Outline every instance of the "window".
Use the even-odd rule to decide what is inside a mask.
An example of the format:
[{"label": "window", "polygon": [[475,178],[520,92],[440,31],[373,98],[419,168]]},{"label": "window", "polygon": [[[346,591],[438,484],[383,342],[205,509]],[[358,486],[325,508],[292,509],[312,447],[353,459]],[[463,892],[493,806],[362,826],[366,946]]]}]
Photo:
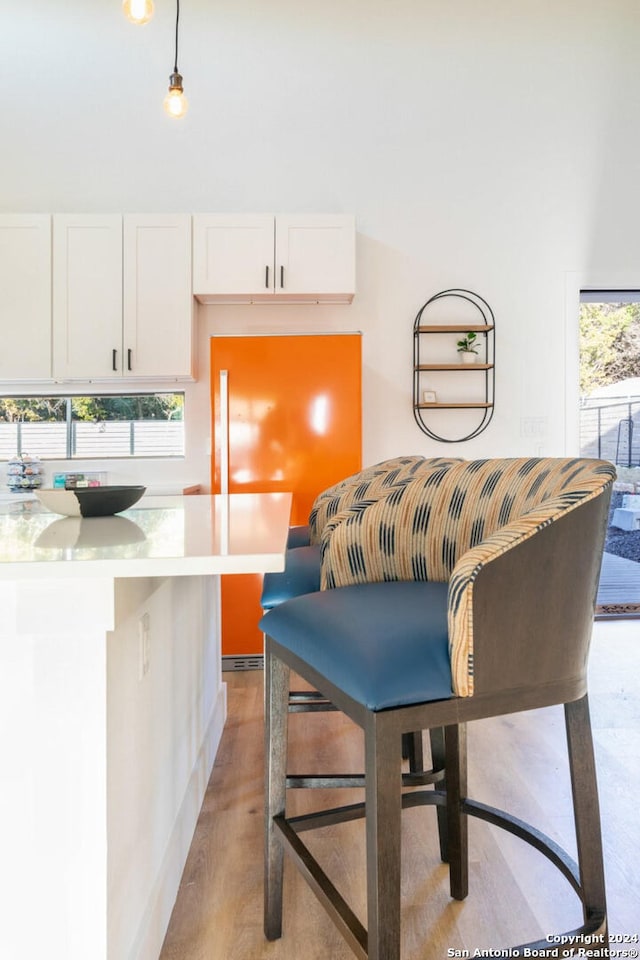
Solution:
[{"label": "window", "polygon": [[0,459],[7,460],[16,455],[28,454],[45,459],[74,459],[148,457],[179,457],[184,455],[184,393],[155,393],[134,395],[0,397]]},{"label": "window", "polygon": [[640,489],[640,325],[640,289],[635,289],[581,290],[580,297],[580,443],[581,455],[607,459],[616,464],[619,484],[613,490],[596,607],[598,616],[625,617],[640,615],[640,529],[636,526],[638,497]]},{"label": "window", "polygon": [[580,296],[580,334],[581,454],[612,460],[619,469],[619,479],[637,483],[640,479],[640,305],[640,290],[582,290]]}]

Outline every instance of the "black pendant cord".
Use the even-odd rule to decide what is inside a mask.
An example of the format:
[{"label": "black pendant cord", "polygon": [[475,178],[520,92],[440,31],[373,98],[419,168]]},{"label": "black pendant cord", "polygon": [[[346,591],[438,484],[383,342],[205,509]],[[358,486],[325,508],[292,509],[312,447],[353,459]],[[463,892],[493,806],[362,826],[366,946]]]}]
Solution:
[{"label": "black pendant cord", "polygon": [[174,73],[178,74],[178,46],[179,24],[180,8],[180,4],[179,0],[176,0],[176,15],[175,38],[175,56]]}]

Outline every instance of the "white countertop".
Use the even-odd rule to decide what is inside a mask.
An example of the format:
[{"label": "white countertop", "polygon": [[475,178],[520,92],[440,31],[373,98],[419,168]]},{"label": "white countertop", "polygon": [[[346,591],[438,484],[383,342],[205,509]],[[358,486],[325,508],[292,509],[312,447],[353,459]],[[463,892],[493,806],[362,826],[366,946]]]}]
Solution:
[{"label": "white countertop", "polygon": [[147,497],[132,508],[114,517],[92,518],[63,518],[44,509],[37,500],[18,497],[0,502],[0,580],[71,577],[123,577],[178,576],[235,573],[259,573],[284,569],[284,554],[291,504],[291,494],[285,493]]}]

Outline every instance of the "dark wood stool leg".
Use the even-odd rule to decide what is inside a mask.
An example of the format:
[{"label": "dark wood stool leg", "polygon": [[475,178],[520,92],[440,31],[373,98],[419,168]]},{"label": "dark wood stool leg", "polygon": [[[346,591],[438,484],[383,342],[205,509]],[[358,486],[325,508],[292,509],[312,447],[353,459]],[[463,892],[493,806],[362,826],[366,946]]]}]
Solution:
[{"label": "dark wood stool leg", "polygon": [[467,737],[466,724],[445,726],[446,775],[447,800],[446,809],[447,813],[448,847],[450,874],[450,889],[452,898],[460,900],[466,898],[468,891],[468,818],[462,811],[462,801],[467,795]]},{"label": "dark wood stool leg", "polygon": [[[402,734],[402,753],[403,759],[408,759],[409,765],[409,772],[419,774],[423,772],[425,768],[422,731]],[[431,754],[431,766],[434,771],[444,771],[445,765],[444,728],[434,728],[429,731]],[[441,860],[448,863],[447,815],[446,809],[441,806],[436,807]],[[436,784],[436,789],[446,790],[446,780]]]},{"label": "dark wood stool leg", "polygon": [[422,731],[402,734],[402,756],[409,761],[409,771],[413,773],[421,773],[424,769],[424,759]]},{"label": "dark wood stool leg", "polygon": [[578,701],[565,704],[565,718],[572,788],[577,846],[585,923],[601,920],[604,942],[592,945],[604,957],[608,946],[606,900],[600,815],[594,754],[588,700],[586,695]]},{"label": "dark wood stool leg", "polygon": [[400,737],[390,733],[390,726],[383,714],[370,714],[365,734],[366,798],[367,896],[368,960],[400,960],[401,898],[401,815],[402,809],[401,792],[402,778]]},{"label": "dark wood stool leg", "polygon": [[289,673],[289,667],[270,653],[268,640],[265,649],[265,839],[264,864],[264,928],[267,939],[274,940],[281,936],[282,922],[283,867],[284,852],[273,823],[273,817],[285,814]]},{"label": "dark wood stool leg", "polygon": [[[445,747],[444,728],[438,727],[429,730],[432,767],[434,771],[444,770],[446,774]],[[445,807],[436,806],[440,853],[443,862],[448,862],[448,841],[447,812]],[[446,790],[446,776],[445,780],[435,785],[436,789]]]}]

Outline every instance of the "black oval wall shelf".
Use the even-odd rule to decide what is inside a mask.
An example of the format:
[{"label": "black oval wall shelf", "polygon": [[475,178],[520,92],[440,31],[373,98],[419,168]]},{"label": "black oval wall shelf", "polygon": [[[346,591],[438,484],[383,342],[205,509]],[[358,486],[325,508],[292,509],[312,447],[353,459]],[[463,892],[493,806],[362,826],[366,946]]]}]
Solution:
[{"label": "black oval wall shelf", "polygon": [[[421,430],[433,439],[443,442],[462,442],[476,437],[487,427],[493,416],[495,397],[495,317],[489,304],[479,295],[469,290],[454,288],[439,292],[426,301],[419,311],[414,322],[413,410],[416,421]],[[428,337],[435,335],[443,336],[451,335],[452,347],[457,349],[457,339],[471,331],[477,335],[475,345],[479,347],[478,361],[473,363],[453,362],[429,362]],[[478,425],[464,436],[448,437],[442,436],[426,422],[426,417],[432,423],[440,417],[440,410],[478,410],[479,420]],[[426,390],[425,383],[433,387],[442,373],[450,375],[471,377],[478,382],[478,399],[463,401],[438,400],[437,390]],[[462,319],[458,323],[429,323],[429,313],[436,313],[435,305],[446,298],[458,299],[475,308],[476,315],[471,321]],[[425,399],[425,394],[434,394],[433,399]]]}]

